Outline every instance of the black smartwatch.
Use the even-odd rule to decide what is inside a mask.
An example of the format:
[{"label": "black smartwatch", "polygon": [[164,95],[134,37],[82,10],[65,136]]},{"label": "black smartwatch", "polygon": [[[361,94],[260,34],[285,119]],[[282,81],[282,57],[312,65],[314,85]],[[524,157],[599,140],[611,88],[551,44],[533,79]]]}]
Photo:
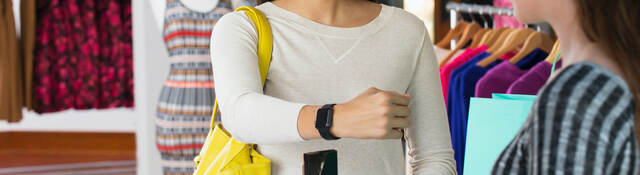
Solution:
[{"label": "black smartwatch", "polygon": [[336,140],[341,138],[337,137],[330,133],[330,129],[333,123],[333,116],[334,112],[333,107],[337,104],[328,104],[326,105],[325,105],[317,111],[315,126],[321,136],[326,140]]}]

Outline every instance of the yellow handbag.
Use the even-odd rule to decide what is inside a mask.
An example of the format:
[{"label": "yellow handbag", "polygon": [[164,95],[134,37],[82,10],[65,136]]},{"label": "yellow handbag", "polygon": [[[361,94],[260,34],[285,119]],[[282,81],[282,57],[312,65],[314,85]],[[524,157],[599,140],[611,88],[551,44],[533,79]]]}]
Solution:
[{"label": "yellow handbag", "polygon": [[[194,160],[196,165],[194,175],[270,175],[271,171],[271,161],[259,153],[255,150],[255,145],[243,143],[232,137],[229,132],[225,131],[220,123],[214,126],[215,120],[215,116],[218,111],[218,103],[216,99],[211,122],[211,129],[199,154]],[[252,7],[243,6],[234,11],[244,11],[249,18],[253,21],[257,30],[258,40],[258,47],[257,52],[261,78],[263,85],[265,82],[271,58],[272,48],[272,35],[270,26],[265,16],[258,10]]]}]

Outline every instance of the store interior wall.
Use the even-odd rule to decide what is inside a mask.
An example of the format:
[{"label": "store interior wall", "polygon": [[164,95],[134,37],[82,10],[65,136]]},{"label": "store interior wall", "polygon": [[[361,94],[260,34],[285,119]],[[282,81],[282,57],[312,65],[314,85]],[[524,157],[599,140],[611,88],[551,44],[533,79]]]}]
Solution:
[{"label": "store interior wall", "polygon": [[137,151],[137,174],[162,174],[160,154],[155,145],[155,116],[157,100],[161,91],[162,83],[168,74],[169,69],[168,56],[162,37],[162,33],[158,27],[158,23],[163,23],[154,18],[153,9],[158,7],[159,0],[138,0],[132,1],[134,62],[135,68],[135,74],[136,108],[139,112],[140,116],[137,125],[136,135]]},{"label": "store interior wall", "polygon": [[423,20],[432,40],[434,40],[435,33],[434,14],[435,14],[434,9],[435,4],[434,0],[404,0],[403,4],[405,10],[412,13],[422,20]]}]

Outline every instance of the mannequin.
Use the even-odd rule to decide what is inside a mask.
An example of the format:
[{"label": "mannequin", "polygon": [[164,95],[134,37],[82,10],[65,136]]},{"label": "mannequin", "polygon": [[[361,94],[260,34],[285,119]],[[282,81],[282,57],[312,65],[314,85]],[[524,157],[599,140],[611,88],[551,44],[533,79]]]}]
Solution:
[{"label": "mannequin", "polygon": [[[193,10],[199,12],[207,12],[216,7],[220,0],[180,0],[184,5]],[[154,17],[156,20],[158,29],[162,30],[164,26],[164,17],[166,6],[167,0],[151,0],[153,13]],[[242,2],[244,0],[231,0],[232,5],[234,9],[239,7],[243,5]]]},{"label": "mannequin", "polygon": [[156,113],[156,145],[161,155],[163,171],[165,175],[191,175],[193,171],[193,159],[199,152],[209,130],[209,123],[212,118],[213,104],[215,97],[212,66],[210,62],[209,46],[210,35],[216,22],[226,14],[232,12],[236,6],[251,4],[250,0],[153,0],[153,11],[160,31],[166,47],[161,49],[167,51],[170,64],[169,71],[158,100],[158,107]]}]

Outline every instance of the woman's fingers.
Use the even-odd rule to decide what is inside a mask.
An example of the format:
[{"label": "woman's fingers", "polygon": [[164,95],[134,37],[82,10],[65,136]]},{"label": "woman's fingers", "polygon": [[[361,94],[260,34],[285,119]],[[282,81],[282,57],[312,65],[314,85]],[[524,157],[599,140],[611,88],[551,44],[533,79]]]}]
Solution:
[{"label": "woman's fingers", "polygon": [[387,135],[387,136],[383,138],[385,139],[398,139],[402,138],[403,134],[403,133],[397,130],[393,130],[393,128]]},{"label": "woman's fingers", "polygon": [[407,118],[394,117],[389,119],[390,120],[389,127],[391,129],[403,128],[407,128],[409,125],[409,120],[405,119]]},{"label": "woman's fingers", "polygon": [[396,105],[392,105],[391,108],[391,112],[392,116],[399,117],[409,117],[411,115],[411,111],[409,107],[405,106]]},{"label": "woman's fingers", "polygon": [[399,105],[403,106],[407,106],[410,104],[411,98],[409,95],[406,95],[395,92],[387,91],[391,96],[391,101],[390,99],[391,104]]}]

